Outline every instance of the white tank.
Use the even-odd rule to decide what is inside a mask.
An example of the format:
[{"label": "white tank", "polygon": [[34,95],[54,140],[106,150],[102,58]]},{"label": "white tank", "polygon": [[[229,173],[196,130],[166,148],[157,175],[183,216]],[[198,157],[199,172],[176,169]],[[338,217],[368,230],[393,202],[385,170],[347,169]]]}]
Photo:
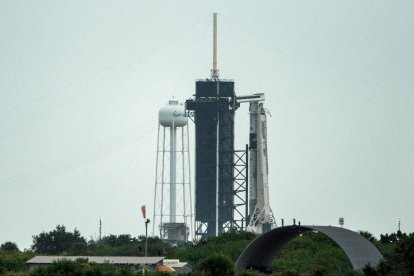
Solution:
[{"label": "white tank", "polygon": [[177,100],[170,100],[168,104],[160,109],[159,112],[159,122],[162,126],[167,127],[172,127],[174,124],[174,127],[181,127],[186,125],[188,120],[188,118],[184,116],[185,114],[184,107],[181,103],[180,105]]}]

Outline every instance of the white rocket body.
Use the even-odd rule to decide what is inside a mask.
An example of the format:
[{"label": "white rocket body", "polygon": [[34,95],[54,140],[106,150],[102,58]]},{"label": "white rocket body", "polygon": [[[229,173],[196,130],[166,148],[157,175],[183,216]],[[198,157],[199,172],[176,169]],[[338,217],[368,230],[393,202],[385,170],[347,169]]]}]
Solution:
[{"label": "white rocket body", "polygon": [[267,142],[267,125],[266,112],[263,106],[263,103],[259,103],[259,101],[251,101],[249,110],[250,114],[250,122],[249,169],[249,192],[249,223],[247,229],[250,231],[261,234],[275,227],[275,221],[269,202],[268,169]]}]

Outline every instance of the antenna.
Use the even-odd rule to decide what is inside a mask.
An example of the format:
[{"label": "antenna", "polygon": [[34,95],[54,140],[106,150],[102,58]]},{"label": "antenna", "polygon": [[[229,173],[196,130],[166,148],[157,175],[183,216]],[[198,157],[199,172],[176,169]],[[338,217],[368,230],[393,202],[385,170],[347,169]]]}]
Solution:
[{"label": "antenna", "polygon": [[219,72],[217,64],[217,13],[213,13],[213,67],[211,71],[211,78],[214,79],[218,79],[219,77]]},{"label": "antenna", "polygon": [[344,224],[344,219],[345,218],[341,217],[339,219],[339,224],[341,227],[342,229]]},{"label": "antenna", "polygon": [[102,216],[99,221],[99,242],[101,242],[102,238]]}]

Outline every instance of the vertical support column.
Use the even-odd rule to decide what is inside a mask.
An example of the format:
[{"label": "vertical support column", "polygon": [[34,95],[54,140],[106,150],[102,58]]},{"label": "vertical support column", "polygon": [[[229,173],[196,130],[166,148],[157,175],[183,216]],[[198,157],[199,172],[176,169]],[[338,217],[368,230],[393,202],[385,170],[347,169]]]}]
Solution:
[{"label": "vertical support column", "polygon": [[247,143],[245,149],[246,159],[246,169],[245,175],[246,173],[245,179],[246,177],[246,184],[245,182],[246,187],[245,196],[245,227],[243,230],[245,230],[246,229],[249,222],[248,220],[249,210],[248,200],[249,186],[249,146]]},{"label": "vertical support column", "polygon": [[195,220],[193,226],[193,210],[192,195],[193,197],[191,186],[191,179],[190,160],[190,152],[189,133],[189,127],[187,123],[186,130],[187,141],[187,145],[186,152],[187,150],[188,168],[188,179],[189,199],[189,205],[190,213],[189,211],[190,223],[190,232],[192,236],[193,234],[193,238],[195,238],[194,233]]},{"label": "vertical support column", "polygon": [[[215,205],[216,210],[215,217],[215,236],[219,235],[219,192],[220,191],[219,187],[219,183],[220,179],[219,180],[220,170],[220,113],[218,109],[217,114],[216,137],[216,184]],[[219,93],[218,82],[217,83],[217,94]]]},{"label": "vertical support column", "polygon": [[170,128],[170,222],[175,224],[176,220],[176,128],[173,120],[173,124]]},{"label": "vertical support column", "polygon": [[[160,227],[162,227],[164,222],[163,223],[164,209],[164,188],[165,184],[164,180],[165,170],[165,151],[166,153],[165,144],[165,127],[163,127],[163,138],[162,161],[162,165],[161,184],[161,208],[160,223]],[[163,229],[160,228],[160,236],[163,240],[164,236],[164,232]]]}]

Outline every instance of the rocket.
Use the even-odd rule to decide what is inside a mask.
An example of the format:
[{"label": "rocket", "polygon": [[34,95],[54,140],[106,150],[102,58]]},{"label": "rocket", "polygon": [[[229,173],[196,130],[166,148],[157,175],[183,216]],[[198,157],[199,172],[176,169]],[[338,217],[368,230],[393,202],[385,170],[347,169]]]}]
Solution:
[{"label": "rocket", "polygon": [[270,230],[274,227],[275,221],[269,202],[268,169],[267,140],[267,124],[266,111],[261,102],[257,101],[251,101],[249,109],[250,117],[249,146],[249,176],[249,222],[247,230],[260,234]]}]

